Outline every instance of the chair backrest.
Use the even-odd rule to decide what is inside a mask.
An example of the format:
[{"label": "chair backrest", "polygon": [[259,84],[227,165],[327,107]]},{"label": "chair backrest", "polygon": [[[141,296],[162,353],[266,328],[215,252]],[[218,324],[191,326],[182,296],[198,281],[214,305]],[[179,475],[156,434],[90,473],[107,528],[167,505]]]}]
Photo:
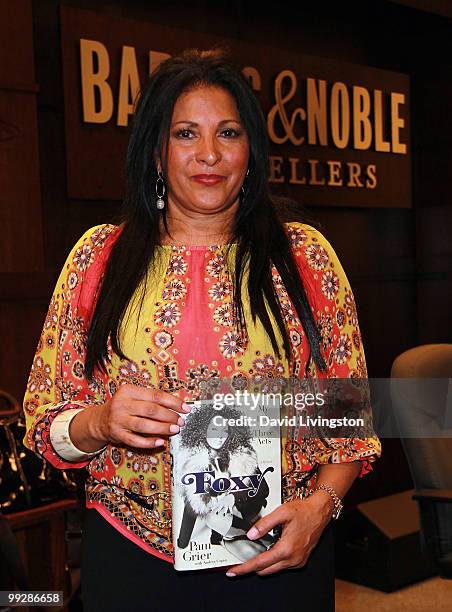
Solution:
[{"label": "chair backrest", "polygon": [[[452,344],[438,344],[420,346],[409,350],[399,356],[394,362],[391,373],[391,395],[394,415],[399,424],[402,435],[401,439],[416,489],[452,489],[452,426],[451,422],[452,406],[452,386],[449,381],[452,377]],[[422,547],[426,544],[431,551],[441,576],[452,579],[452,503],[444,503],[425,499],[419,502],[421,525],[421,539]],[[410,437],[409,431],[416,433],[420,437]],[[403,437],[403,430],[409,434]]]},{"label": "chair backrest", "polygon": [[430,344],[428,345],[423,345],[407,350],[396,358],[393,364],[391,372],[391,376],[395,377],[430,378],[452,378],[452,344]]},{"label": "chair backrest", "polygon": [[[402,441],[416,489],[430,488],[435,489],[452,489],[452,429],[448,420],[449,405],[452,401],[452,386],[449,381],[452,377],[452,344],[432,344],[413,348],[403,353],[394,361],[391,372],[394,382],[391,386],[391,394],[394,414],[403,435],[404,431],[426,432],[426,437],[405,437]],[[396,379],[412,379],[405,384]],[[427,431],[432,435],[429,439]]]}]

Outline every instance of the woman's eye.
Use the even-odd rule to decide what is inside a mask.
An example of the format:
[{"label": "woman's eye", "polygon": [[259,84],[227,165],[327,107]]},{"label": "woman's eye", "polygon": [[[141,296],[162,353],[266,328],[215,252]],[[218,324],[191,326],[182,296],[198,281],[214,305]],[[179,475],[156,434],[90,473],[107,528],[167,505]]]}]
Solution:
[{"label": "woman's eye", "polygon": [[193,134],[191,130],[187,129],[180,129],[176,134],[177,137],[180,138],[187,139],[191,138]]},{"label": "woman's eye", "polygon": [[226,128],[220,133],[228,138],[231,138],[236,137],[240,134],[235,129],[231,128]]}]

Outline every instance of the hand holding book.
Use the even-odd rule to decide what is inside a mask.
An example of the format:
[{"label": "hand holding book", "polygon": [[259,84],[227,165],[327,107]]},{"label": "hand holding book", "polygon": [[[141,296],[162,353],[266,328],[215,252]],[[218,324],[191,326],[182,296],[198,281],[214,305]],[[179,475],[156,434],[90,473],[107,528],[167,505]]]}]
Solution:
[{"label": "hand holding book", "polygon": [[[233,577],[253,572],[263,576],[272,574],[282,570],[303,567],[307,562],[311,553],[331,519],[334,508],[333,500],[326,491],[319,490],[303,500],[298,499],[284,503],[272,512],[260,518],[247,533],[248,538],[252,539],[261,538],[278,524],[282,524],[282,535],[272,548],[260,554],[246,562],[229,568],[226,576]],[[319,469],[318,484],[329,482],[342,499],[361,469],[359,460],[335,464],[321,465]]]},{"label": "hand holding book", "polygon": [[[96,405],[80,412],[72,419],[69,432],[72,443],[79,449],[86,452],[95,451],[107,443],[125,445],[133,448],[150,450],[164,446],[168,438],[178,433],[185,421],[180,417],[190,411],[190,407],[179,398],[169,393],[156,389],[141,387],[129,384],[125,384],[120,386],[112,398],[102,405]],[[149,461],[157,461],[151,456]]]},{"label": "hand holding book", "polygon": [[277,526],[282,525],[282,536],[272,547],[242,564],[231,567],[225,575],[233,577],[252,572],[262,575],[271,574],[281,570],[304,566],[330,518],[329,514],[319,512],[321,505],[313,496],[303,500],[298,499],[281,505],[269,514],[263,517],[248,531],[247,536],[250,540],[260,539]]}]

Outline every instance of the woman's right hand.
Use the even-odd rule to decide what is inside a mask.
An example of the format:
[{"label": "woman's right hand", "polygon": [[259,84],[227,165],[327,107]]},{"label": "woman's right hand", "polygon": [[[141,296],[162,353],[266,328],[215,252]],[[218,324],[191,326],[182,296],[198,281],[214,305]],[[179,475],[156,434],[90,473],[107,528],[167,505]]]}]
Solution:
[{"label": "woman's right hand", "polygon": [[186,414],[190,411],[190,406],[184,404],[181,399],[169,393],[155,389],[126,384],[120,386],[112,398],[104,404],[93,409],[88,408],[77,414],[71,422],[70,429],[70,437],[74,445],[88,453],[108,443],[142,449],[151,449],[163,445],[168,437],[179,432],[185,421],[177,413]]}]

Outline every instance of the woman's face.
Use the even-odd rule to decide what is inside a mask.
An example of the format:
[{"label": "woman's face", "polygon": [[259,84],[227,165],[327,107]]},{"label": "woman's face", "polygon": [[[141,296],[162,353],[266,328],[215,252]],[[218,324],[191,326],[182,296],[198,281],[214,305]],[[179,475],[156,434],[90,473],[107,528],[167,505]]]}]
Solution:
[{"label": "woman's face", "polygon": [[169,210],[174,207],[187,213],[212,214],[238,205],[240,192],[248,167],[249,147],[248,138],[240,119],[234,98],[226,91],[219,87],[201,86],[180,95],[175,105],[170,130],[167,172],[168,202]]},{"label": "woman's face", "polygon": [[213,417],[210,422],[207,429],[207,441],[210,447],[218,451],[223,445],[227,439],[229,431],[228,425],[221,422],[219,424],[215,424],[215,417]]}]

